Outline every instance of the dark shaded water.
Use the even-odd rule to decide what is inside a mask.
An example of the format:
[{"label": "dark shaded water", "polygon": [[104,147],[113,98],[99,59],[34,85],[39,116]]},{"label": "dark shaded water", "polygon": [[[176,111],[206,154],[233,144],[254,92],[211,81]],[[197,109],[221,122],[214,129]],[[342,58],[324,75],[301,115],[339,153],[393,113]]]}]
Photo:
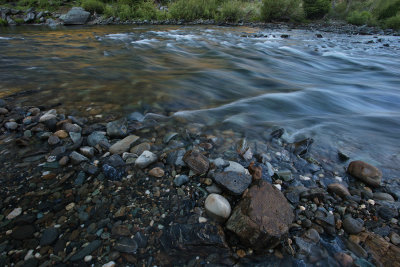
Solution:
[{"label": "dark shaded water", "polygon": [[[110,113],[125,115],[134,110],[158,112],[181,117],[215,126],[220,125],[241,129],[248,135],[262,136],[275,127],[284,127],[288,132],[288,140],[294,140],[309,137],[315,138],[315,151],[333,158],[339,148],[355,159],[366,160],[383,168],[385,172],[399,174],[400,146],[400,38],[388,36],[352,36],[322,33],[323,38],[317,38],[314,32],[299,30],[276,30],[245,28],[207,27],[149,26],[139,27],[130,25],[51,29],[47,28],[0,28],[0,98],[26,90],[39,90],[35,93],[19,99],[24,104],[62,103],[64,108],[82,115],[94,115]],[[281,34],[289,34],[290,38],[281,38]]]}]

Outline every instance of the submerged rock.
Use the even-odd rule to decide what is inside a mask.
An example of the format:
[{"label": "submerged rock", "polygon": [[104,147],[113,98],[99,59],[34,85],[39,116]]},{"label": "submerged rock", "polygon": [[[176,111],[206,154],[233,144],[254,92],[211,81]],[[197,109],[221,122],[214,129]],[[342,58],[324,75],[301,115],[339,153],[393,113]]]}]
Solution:
[{"label": "submerged rock", "polygon": [[130,146],[139,139],[139,137],[135,135],[130,135],[119,141],[111,146],[109,150],[111,154],[120,154],[129,150]]},{"label": "submerged rock", "polygon": [[121,119],[119,120],[107,123],[107,135],[111,137],[118,137],[116,138],[125,137],[128,133],[127,123],[126,119]]},{"label": "submerged rock", "polygon": [[208,171],[209,167],[209,162],[208,158],[204,156],[204,155],[197,151],[192,150],[188,150],[183,157],[183,160],[195,174],[200,175],[204,174]]},{"label": "submerged rock", "polygon": [[225,241],[224,233],[221,227],[213,224],[198,223],[194,224],[175,224],[165,229],[160,240],[162,246],[169,254],[173,254],[181,256],[190,255],[196,255],[207,256],[211,253],[221,253],[221,256],[228,253],[229,249]]},{"label": "submerged rock", "polygon": [[369,164],[362,161],[354,161],[349,164],[349,165],[347,170],[349,174],[363,182],[371,186],[375,187],[379,187],[382,179],[382,172],[377,168]]},{"label": "submerged rock", "polygon": [[238,205],[234,208],[233,212],[226,225],[227,228],[237,234],[244,243],[256,249],[267,248],[272,248],[279,244],[279,241],[288,233],[289,225],[294,219],[293,211],[287,200],[279,190],[265,181],[259,180],[255,185],[251,186]]},{"label": "submerged rock", "polygon": [[136,159],[135,163],[135,167],[136,166],[140,168],[145,168],[151,164],[157,161],[158,159],[157,155],[149,151],[145,151]]}]

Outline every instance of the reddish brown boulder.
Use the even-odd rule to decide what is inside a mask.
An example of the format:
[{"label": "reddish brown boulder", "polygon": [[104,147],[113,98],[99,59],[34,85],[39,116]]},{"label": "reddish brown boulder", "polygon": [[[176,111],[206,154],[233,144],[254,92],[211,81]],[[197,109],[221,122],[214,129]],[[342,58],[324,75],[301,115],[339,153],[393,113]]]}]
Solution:
[{"label": "reddish brown boulder", "polygon": [[255,249],[272,248],[279,244],[279,242],[288,232],[289,224],[293,221],[294,217],[293,211],[290,205],[284,196],[277,188],[262,180],[258,180],[254,185],[250,187],[234,210],[226,225],[227,228],[237,234],[243,243],[252,247]]},{"label": "reddish brown boulder", "polygon": [[367,184],[374,187],[379,187],[382,179],[382,172],[377,168],[369,164],[362,161],[354,161],[350,163],[348,167],[347,172],[354,177]]},{"label": "reddish brown boulder", "polygon": [[359,236],[364,245],[366,249],[372,256],[375,261],[377,266],[400,267],[400,248],[386,241],[385,239],[378,235],[370,232],[362,232]]}]

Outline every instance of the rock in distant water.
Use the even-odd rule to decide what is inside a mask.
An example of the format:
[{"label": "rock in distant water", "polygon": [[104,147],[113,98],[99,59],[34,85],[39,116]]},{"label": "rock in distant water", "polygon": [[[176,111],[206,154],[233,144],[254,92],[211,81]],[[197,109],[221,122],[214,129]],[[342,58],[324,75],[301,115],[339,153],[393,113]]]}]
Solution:
[{"label": "rock in distant water", "polygon": [[208,215],[213,218],[219,221],[224,221],[229,218],[229,216],[231,212],[231,208],[230,204],[227,199],[220,195],[216,194],[211,194],[206,198],[205,203],[205,208]]},{"label": "rock in distant water", "polygon": [[239,204],[234,208],[233,212],[226,225],[227,228],[237,234],[244,244],[248,245],[256,249],[268,248],[272,248],[279,244],[280,239],[284,237],[288,233],[289,225],[293,221],[294,217],[293,211],[290,205],[282,193],[277,188],[260,179],[257,183],[250,187],[248,191],[243,197]]},{"label": "rock in distant water", "polygon": [[90,16],[90,13],[86,11],[83,8],[79,7],[73,7],[69,12],[61,16],[60,17],[61,20],[63,20],[65,25],[78,25],[85,24],[88,20]]},{"label": "rock in distant water", "polygon": [[371,186],[375,187],[379,187],[382,179],[382,172],[377,168],[369,164],[362,161],[354,161],[349,164],[349,165],[347,170],[349,174],[353,176],[363,182]]}]

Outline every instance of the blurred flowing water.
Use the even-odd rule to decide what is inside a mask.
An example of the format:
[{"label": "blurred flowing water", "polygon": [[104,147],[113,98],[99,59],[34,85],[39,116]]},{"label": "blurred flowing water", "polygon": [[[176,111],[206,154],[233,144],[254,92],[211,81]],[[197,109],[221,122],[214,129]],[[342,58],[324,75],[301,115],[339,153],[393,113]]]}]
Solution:
[{"label": "blurred flowing water", "polygon": [[[193,26],[138,26],[127,25],[65,28],[20,27],[0,29],[0,99],[18,92],[32,90],[36,93],[20,97],[21,104],[38,105],[46,103],[62,103],[62,107],[81,115],[113,113],[122,116],[136,110],[157,112],[180,117],[214,126],[232,127],[248,136],[264,136],[277,127],[286,128],[290,141],[311,137],[315,139],[315,151],[328,157],[334,157],[339,149],[350,155],[352,159],[366,160],[383,168],[386,173],[399,175],[400,145],[400,38],[391,36],[356,36],[322,33],[323,38],[318,38],[313,31],[281,29],[277,30],[241,27]],[[290,38],[281,38],[284,33]]]}]

